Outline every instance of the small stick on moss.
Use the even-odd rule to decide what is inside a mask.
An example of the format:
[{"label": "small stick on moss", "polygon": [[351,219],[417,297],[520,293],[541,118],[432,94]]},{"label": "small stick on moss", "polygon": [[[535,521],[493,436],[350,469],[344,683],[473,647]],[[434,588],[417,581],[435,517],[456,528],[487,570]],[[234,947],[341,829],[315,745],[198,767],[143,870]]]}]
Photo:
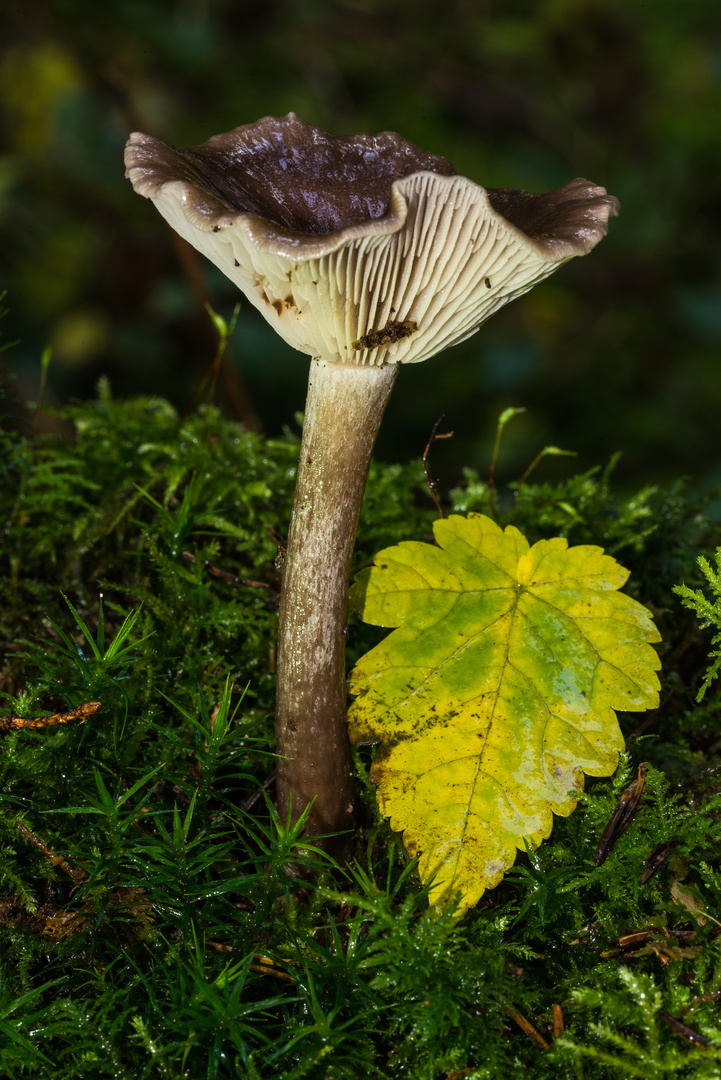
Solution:
[{"label": "small stick on moss", "polygon": [[257,790],[241,802],[240,806],[243,811],[248,812],[255,806],[262,796],[264,791],[270,791],[276,783],[276,772],[274,769],[269,775],[257,789]]},{"label": "small stick on moss", "polygon": [[687,1041],[699,1046],[710,1047],[715,1044],[711,1040],[690,1028],[664,1010],[659,1009],[657,1014],[671,1029],[675,1033]]},{"label": "small stick on moss", "polygon": [[[261,954],[254,954],[252,959],[256,962],[250,965],[250,970],[260,974],[265,974],[284,981],[295,983],[297,979],[285,971],[272,959]],[[287,961],[289,964],[293,961]]]},{"label": "small stick on moss", "polygon": [[57,713],[50,716],[27,719],[11,715],[0,717],[0,734],[7,734],[13,731],[26,730],[43,730],[48,727],[67,723],[74,720],[84,723],[101,708],[101,702],[88,702],[66,713]]},{"label": "small stick on moss", "polygon": [[[269,583],[256,581],[251,579],[240,577],[213,565],[206,559],[203,564],[204,568],[210,575],[239,586],[262,589],[271,589]],[[197,560],[194,554],[186,550],[181,552],[181,558],[190,563],[195,564]]]},{"label": "small stick on moss", "polygon": [[77,884],[81,883],[87,878],[87,874],[84,870],[74,867],[62,857],[54,853],[29,829],[20,821],[16,821],[15,826],[22,836],[46,856],[53,867],[58,866],[67,873],[70,878]]},{"label": "small stick on moss", "polygon": [[680,1015],[683,1016],[697,1005],[710,1002],[721,996],[721,990],[717,990],[700,996],[695,998],[687,1005],[682,1009]]},{"label": "small stick on moss", "polygon": [[505,1011],[509,1014],[519,1027],[542,1049],[546,1050],[550,1047],[548,1043],[531,1023],[526,1018],[509,1006],[504,1006]]}]

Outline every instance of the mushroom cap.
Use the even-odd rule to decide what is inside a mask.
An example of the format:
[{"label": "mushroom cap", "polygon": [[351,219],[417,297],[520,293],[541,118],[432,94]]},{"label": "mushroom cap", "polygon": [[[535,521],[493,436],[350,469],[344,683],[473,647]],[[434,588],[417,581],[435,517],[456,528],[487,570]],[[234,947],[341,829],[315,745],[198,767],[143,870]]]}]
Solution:
[{"label": "mushroom cap", "polygon": [[125,149],[126,174],[139,194],[151,199],[172,227],[227,275],[289,344],[300,351],[332,361],[372,364],[419,362],[469,337],[500,307],[529,289],[575,255],[587,254],[607,232],[609,216],[618,214],[619,201],[585,179],[576,179],[545,195],[510,189],[488,189],[454,173],[449,161],[414,146],[393,132],[336,138],[290,115],[280,119],[268,117],[188,148],[174,148],[141,132],[132,134]]}]

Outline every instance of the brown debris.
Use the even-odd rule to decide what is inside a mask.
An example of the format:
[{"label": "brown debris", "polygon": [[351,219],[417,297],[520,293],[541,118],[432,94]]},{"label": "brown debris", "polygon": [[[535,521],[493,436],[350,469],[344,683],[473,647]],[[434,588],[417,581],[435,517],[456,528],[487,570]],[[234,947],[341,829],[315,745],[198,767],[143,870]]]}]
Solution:
[{"label": "brown debris", "polygon": [[401,321],[391,320],[381,329],[377,330],[371,329],[351,345],[354,350],[368,350],[377,348],[381,346],[394,343],[415,333],[418,328],[417,322],[410,320]]},{"label": "brown debris", "polygon": [[74,720],[84,723],[101,708],[101,702],[89,702],[65,713],[57,713],[47,717],[41,717],[30,719],[21,718],[14,715],[0,717],[0,735],[20,730],[42,730],[48,727],[67,723]]},{"label": "brown debris", "polygon": [[[94,911],[93,903],[88,901],[77,910],[61,910],[50,901],[40,905],[35,913],[30,912],[14,895],[0,900],[0,924],[10,929],[24,930],[54,942],[60,942],[81,932]],[[107,914],[120,914],[124,909],[147,930],[154,920],[152,905],[146,898],[145,890],[141,888],[122,887],[111,891],[106,910]]]},{"label": "brown debris", "polygon": [[512,1018],[521,1029],[526,1034],[542,1049],[548,1049],[549,1045],[537,1030],[526,1018],[509,1006],[504,1006],[505,1010]]},{"label": "brown debris", "polygon": [[69,876],[76,886],[80,884],[86,879],[87,875],[86,871],[82,869],[74,867],[61,856],[55,854],[29,829],[20,821],[16,821],[15,826],[22,836],[46,856],[53,867],[59,867]]},{"label": "brown debris", "polygon": [[647,855],[643,862],[644,868],[640,877],[641,884],[646,884],[656,872],[668,857],[675,843],[672,841],[659,844]]},{"label": "brown debris", "polygon": [[598,843],[594,856],[594,865],[599,868],[605,861],[616,842],[629,826],[638,807],[644,787],[647,770],[646,764],[639,764],[637,779],[632,782],[623,793]]},{"label": "brown debris", "polygon": [[662,1009],[658,1009],[658,1015],[676,1034],[695,1045],[703,1047],[710,1047],[714,1045],[711,1040],[695,1031]]}]

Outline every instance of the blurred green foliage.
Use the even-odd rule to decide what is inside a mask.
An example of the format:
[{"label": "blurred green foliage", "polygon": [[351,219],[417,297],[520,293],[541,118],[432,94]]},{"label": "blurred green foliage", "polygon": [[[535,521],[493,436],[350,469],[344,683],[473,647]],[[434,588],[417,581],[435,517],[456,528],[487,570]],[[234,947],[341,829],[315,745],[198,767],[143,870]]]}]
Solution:
[{"label": "blurred green foliage", "polygon": [[[380,455],[395,461],[418,455],[440,410],[457,435],[436,452],[437,472],[453,480],[462,464],[483,465],[489,455],[484,436],[501,407],[527,405],[507,467],[517,477],[538,446],[551,442],[579,452],[583,468],[623,450],[617,477],[630,487],[687,473],[703,487],[721,477],[721,455],[716,438],[721,391],[717,370],[721,328],[721,247],[716,236],[721,177],[721,28],[716,0],[658,0],[653,5],[614,0],[508,0],[503,4],[426,0],[116,0],[90,7],[80,0],[30,0],[4,9],[0,52],[0,289],[8,288],[6,335],[22,343],[2,360],[17,375],[21,399],[37,398],[41,350],[51,344],[50,401],[91,396],[99,375],[108,374],[116,394],[164,394],[183,410],[209,363],[214,341],[201,307],[206,299],[228,316],[237,298],[232,287],[211,266],[180,252],[160,217],[122,178],[122,148],[130,130],[140,128],[177,144],[193,143],[266,114],[294,112],[335,133],[390,129],[451,159],[460,172],[485,184],[545,191],[579,174],[603,184],[621,199],[622,215],[590,259],[576,260],[450,353],[402,373],[381,434]],[[220,399],[229,413],[276,436],[302,405],[308,362],[285,347],[246,304],[241,314]],[[550,476],[570,476],[569,462],[557,461]]]}]

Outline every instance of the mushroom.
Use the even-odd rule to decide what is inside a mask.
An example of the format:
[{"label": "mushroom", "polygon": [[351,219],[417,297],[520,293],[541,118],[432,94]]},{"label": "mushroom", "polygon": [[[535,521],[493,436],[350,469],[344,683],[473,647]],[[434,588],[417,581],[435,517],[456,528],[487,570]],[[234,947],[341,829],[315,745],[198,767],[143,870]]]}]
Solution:
[{"label": "mushroom", "polygon": [[455,173],[451,164],[392,133],[335,138],[289,114],[282,119],[267,117],[188,148],[174,148],[146,134],[131,134],[125,153],[126,174],[139,194],[151,199],[172,227],[225,273],[290,345],[312,356],[294,504],[286,554],[279,615],[276,724],[279,812],[295,821],[312,801],[305,829],[308,836],[346,833],[320,842],[339,859],[347,855],[353,818],[353,791],[346,714],[345,635],[350,564],[373,445],[400,364],[421,362],[472,335],[498,308],[528,290],[574,256],[588,253],[607,232],[609,216],[618,214],[618,200],[582,178],[542,196],[511,189],[487,189]]}]

